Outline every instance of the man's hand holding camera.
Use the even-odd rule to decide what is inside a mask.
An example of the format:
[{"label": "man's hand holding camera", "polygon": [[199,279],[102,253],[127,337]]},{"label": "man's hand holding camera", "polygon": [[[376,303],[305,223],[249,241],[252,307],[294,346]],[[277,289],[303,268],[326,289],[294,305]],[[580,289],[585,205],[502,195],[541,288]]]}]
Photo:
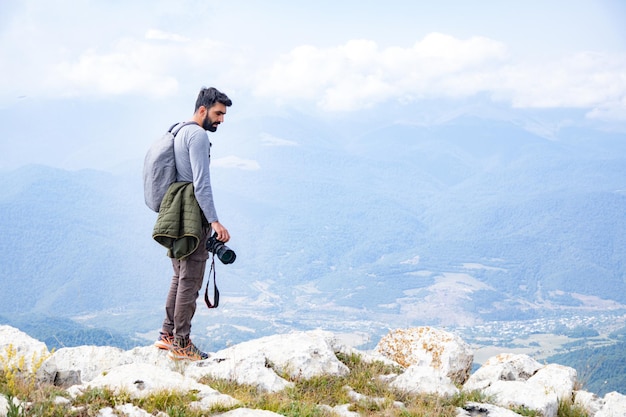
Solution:
[{"label": "man's hand holding camera", "polygon": [[230,236],[228,231],[222,224],[217,221],[211,223],[212,230],[213,230],[216,235],[216,239],[224,243],[226,243],[230,240]]}]

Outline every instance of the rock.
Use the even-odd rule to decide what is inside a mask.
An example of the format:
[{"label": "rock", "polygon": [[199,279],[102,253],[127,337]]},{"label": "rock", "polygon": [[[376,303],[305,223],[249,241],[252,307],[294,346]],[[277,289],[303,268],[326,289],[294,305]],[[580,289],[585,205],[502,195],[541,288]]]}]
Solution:
[{"label": "rock", "polygon": [[473,353],[469,345],[456,335],[427,326],[407,329],[401,329],[392,331],[387,335],[383,337],[376,347],[375,351],[407,368],[412,365],[429,366],[438,370],[450,378],[453,383],[464,384],[469,375],[473,359]]},{"label": "rock", "polygon": [[557,415],[559,399],[569,400],[573,399],[573,391],[576,384],[576,371],[572,368],[554,364],[544,366],[535,360],[526,355],[518,354],[501,354],[487,360],[468,380],[462,390],[468,392],[476,390],[482,391],[486,396],[495,395],[497,404],[505,407],[514,406],[522,406],[542,412],[545,417],[552,417]]},{"label": "rock", "polygon": [[503,353],[490,358],[473,374],[469,378],[463,387],[463,390],[469,392],[475,390],[482,390],[486,388],[494,381],[526,381],[544,366],[527,355],[517,354]]},{"label": "rock", "polygon": [[[344,390],[346,391],[349,398],[353,401],[358,403],[361,402],[370,403],[378,405],[382,405],[389,401],[387,398],[381,397],[372,397],[361,394],[355,391],[349,386],[343,386]],[[400,408],[405,407],[403,403],[398,401],[394,401],[394,406]]]},{"label": "rock", "polygon": [[442,396],[451,396],[456,394],[460,391],[452,382],[449,377],[439,370],[428,366],[411,365],[406,371],[395,378],[390,384],[390,386],[401,391],[412,393],[435,394]]},{"label": "rock", "polygon": [[217,404],[227,407],[237,406],[238,401],[227,395],[222,394],[208,386],[197,382],[191,378],[184,376],[179,373],[163,369],[154,365],[144,364],[128,364],[113,368],[108,372],[79,387],[72,387],[84,391],[93,388],[108,388],[116,392],[128,392],[132,398],[141,398],[164,391],[177,391],[182,392],[195,391],[201,400],[195,403],[194,407],[206,410]]},{"label": "rock", "polygon": [[626,396],[616,392],[612,392],[605,395],[604,400],[604,404],[602,408],[595,414],[595,417],[622,417],[626,416]]},{"label": "rock", "polygon": [[176,363],[167,357],[167,352],[151,346],[135,348],[129,351],[124,351],[118,348],[105,346],[78,346],[80,347],[61,348],[45,361],[38,373],[38,379],[43,382],[52,383],[58,385],[56,381],[70,374],[77,374],[81,378],[75,383],[79,384],[90,381],[104,372],[121,365],[133,363],[141,363],[157,365],[169,370],[175,370]]},{"label": "rock", "polygon": [[80,377],[79,383],[90,381],[105,371],[125,363],[124,358],[124,351],[118,348],[112,347],[82,346],[78,347],[61,348],[44,362],[38,374],[38,378],[42,381],[52,383],[57,379],[57,374],[60,373],[66,375],[71,372],[79,373]]},{"label": "rock", "polygon": [[[10,351],[13,360],[25,359],[28,364],[22,369],[31,372],[38,358],[50,357],[38,369],[38,379],[64,387],[70,398],[58,397],[53,401],[72,413],[83,413],[84,409],[72,407],[73,398],[89,389],[106,387],[116,392],[128,392],[132,398],[141,398],[159,391],[195,392],[198,400],[188,405],[191,409],[210,410],[217,404],[223,407],[235,407],[239,405],[237,400],[199,382],[205,376],[235,380],[240,383],[251,384],[270,392],[279,391],[294,384],[287,379],[296,378],[308,379],[317,376],[345,376],[350,370],[336,358],[336,352],[359,355],[364,362],[380,361],[406,369],[403,373],[376,376],[400,391],[448,396],[458,392],[452,377],[462,380],[468,371],[467,364],[473,358],[467,347],[453,335],[427,327],[394,331],[381,340],[373,353],[361,352],[340,344],[332,333],[323,331],[295,332],[267,337],[239,344],[210,355],[208,360],[194,362],[169,360],[166,351],[147,346],[125,351],[110,347],[84,346],[60,349],[51,356],[44,344],[9,326],[0,326],[0,343],[5,355]],[[512,417],[511,412],[501,407],[525,407],[539,412],[546,417],[556,417],[559,399],[573,399],[595,417],[626,416],[626,396],[615,392],[607,394],[604,399],[583,391],[573,391],[576,381],[576,370],[556,364],[544,366],[526,355],[502,354],[491,358],[464,382],[463,391],[481,390],[484,395],[495,399],[499,406],[471,403],[456,412],[459,417],[471,416]],[[130,403],[100,410],[98,416],[126,415],[136,417],[148,416],[145,411]],[[279,415],[266,411],[241,408],[220,415],[231,417]],[[353,403],[369,402],[378,403],[384,399],[364,396],[348,387],[348,400]],[[346,417],[357,416],[350,409],[351,404],[342,404],[331,408],[323,404],[318,407]],[[6,416],[8,405],[6,397],[0,395],[0,417]],[[402,402],[396,402],[395,407],[403,407]]]},{"label": "rock", "polygon": [[548,390],[555,393],[559,399],[568,400],[573,400],[573,393],[577,378],[577,373],[575,369],[557,364],[548,364],[540,369],[532,376],[528,380],[529,383],[536,383],[544,387]]},{"label": "rock", "polygon": [[337,415],[341,417],[358,417],[362,416],[358,413],[350,410],[351,404],[343,404],[332,407],[326,405],[321,405],[320,408],[327,411],[333,415]]},{"label": "rock", "polygon": [[[127,417],[153,417],[154,415],[149,413],[142,409],[138,407],[131,404],[124,404],[115,407],[114,409],[110,407],[106,407],[98,412],[97,417],[116,417],[120,415]],[[160,412],[155,416],[160,417],[167,417],[167,414]]]},{"label": "rock", "polygon": [[294,332],[289,334],[270,336],[239,344],[212,354],[208,360],[192,363],[185,370],[186,375],[199,379],[206,375],[226,379],[234,380],[243,384],[252,384],[266,391],[274,392],[282,390],[292,384],[277,374],[286,374],[295,378],[309,379],[315,376],[327,375],[340,376],[346,375],[349,371],[347,367],[337,359],[332,345],[328,340],[331,333],[318,331]]},{"label": "rock", "polygon": [[508,409],[497,406],[496,405],[479,403],[472,402],[468,402],[464,407],[457,410],[457,417],[520,417],[520,415]]},{"label": "rock", "polygon": [[[24,368],[22,371],[28,373],[32,372],[34,363],[50,355],[48,348],[44,343],[33,338],[17,329],[7,325],[0,325],[0,355],[8,361],[8,365],[17,369],[20,358],[24,359]],[[10,347],[14,350],[15,357],[11,358],[8,351]]]},{"label": "rock", "polygon": [[508,381],[498,380],[490,384],[490,386],[483,390],[483,393],[489,397],[495,398],[495,403],[503,407],[524,407],[538,411],[545,417],[556,417],[558,409],[558,399],[555,392],[548,392],[542,385],[523,381]]},{"label": "rock", "polygon": [[81,376],[81,372],[78,370],[66,370],[62,371],[57,371],[54,378],[53,383],[56,387],[67,388],[73,385],[77,385],[82,383]]},{"label": "rock", "polygon": [[264,410],[251,409],[245,408],[237,408],[239,409],[232,410],[228,412],[216,415],[216,417],[273,417],[277,416],[282,417],[282,415],[268,411]]},{"label": "rock", "polygon": [[7,412],[9,404],[9,403],[7,399],[4,395],[0,394],[0,417],[6,417]]},{"label": "rock", "polygon": [[579,406],[586,410],[590,415],[594,415],[601,409],[604,404],[604,400],[600,398],[595,394],[585,391],[574,391],[574,404]]}]

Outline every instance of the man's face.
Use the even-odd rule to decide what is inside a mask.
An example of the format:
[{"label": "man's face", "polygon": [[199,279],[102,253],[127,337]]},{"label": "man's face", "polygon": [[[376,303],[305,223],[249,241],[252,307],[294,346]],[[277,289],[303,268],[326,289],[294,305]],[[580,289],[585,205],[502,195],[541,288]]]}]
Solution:
[{"label": "man's face", "polygon": [[217,129],[218,125],[224,121],[224,117],[226,113],[226,106],[223,104],[218,102],[208,109],[202,126],[206,131],[215,132]]}]

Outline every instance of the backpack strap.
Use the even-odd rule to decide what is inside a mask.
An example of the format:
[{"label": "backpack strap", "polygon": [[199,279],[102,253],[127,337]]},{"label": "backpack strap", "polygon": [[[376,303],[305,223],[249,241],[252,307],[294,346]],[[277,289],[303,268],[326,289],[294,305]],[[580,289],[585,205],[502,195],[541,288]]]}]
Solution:
[{"label": "backpack strap", "polygon": [[[194,121],[186,121],[188,122],[180,123],[176,123],[171,126],[168,130],[168,132],[172,133],[174,137],[184,126],[186,126],[192,124],[194,124],[200,126]],[[174,128],[177,126],[178,126],[176,129]]]}]

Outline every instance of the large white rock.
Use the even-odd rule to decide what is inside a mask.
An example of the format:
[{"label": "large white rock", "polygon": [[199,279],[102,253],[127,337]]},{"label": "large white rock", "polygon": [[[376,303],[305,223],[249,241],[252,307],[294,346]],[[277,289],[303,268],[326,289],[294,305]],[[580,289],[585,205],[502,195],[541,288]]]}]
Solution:
[{"label": "large white rock", "polygon": [[282,374],[307,379],[315,376],[328,375],[341,376],[346,375],[349,371],[347,367],[337,359],[332,344],[328,339],[331,333],[319,331],[310,331],[270,336],[239,344],[212,354],[208,360],[191,363],[185,370],[185,374],[199,380],[205,375],[237,381],[239,383],[255,385],[264,390],[274,392],[282,390],[292,384],[277,374]]},{"label": "large white rock", "polygon": [[270,392],[276,392],[281,391],[294,384],[281,377],[270,367],[266,357],[262,352],[247,352],[244,356],[240,355],[237,349],[228,349],[228,350],[220,352],[207,360],[190,363],[185,370],[185,375],[189,376],[198,380],[205,376],[235,381],[241,384],[255,385],[262,390]]},{"label": "large white rock", "polygon": [[38,373],[39,380],[50,383],[55,383],[60,375],[76,372],[80,377],[79,383],[87,382],[115,367],[126,364],[137,363],[142,363],[156,365],[169,370],[176,370],[178,364],[167,357],[167,351],[159,349],[153,346],[137,347],[127,351],[115,347],[103,346],[78,346],[80,347],[61,348],[45,361]]},{"label": "large white rock", "polygon": [[486,395],[495,398],[495,403],[503,407],[524,407],[541,412],[544,417],[556,417],[558,409],[558,399],[555,392],[549,392],[541,385],[524,381],[506,381],[500,380],[494,382],[482,392]]},{"label": "large white rock", "polygon": [[201,400],[192,405],[207,410],[214,405],[219,404],[228,407],[237,405],[238,401],[231,397],[220,393],[207,385],[201,384],[191,378],[184,376],[179,373],[167,370],[154,365],[144,364],[128,364],[113,368],[104,374],[98,376],[89,382],[79,387],[72,387],[83,391],[93,388],[108,388],[116,392],[127,392],[134,398],[141,398],[164,391],[177,392],[195,391]]},{"label": "large white rock", "polygon": [[528,380],[529,383],[535,383],[544,387],[548,390],[555,393],[559,399],[568,400],[573,400],[573,393],[577,378],[577,371],[573,368],[555,364],[548,364],[540,369],[532,376]]},{"label": "large white rock", "polygon": [[80,373],[81,382],[86,382],[90,381],[105,371],[125,363],[124,358],[124,351],[116,347],[100,346],[81,346],[77,347],[62,348],[55,352],[42,366],[40,370],[40,379],[50,383],[54,382],[57,372],[76,371]]},{"label": "large white rock", "polygon": [[600,398],[595,394],[590,392],[584,391],[579,391],[574,392],[574,404],[580,406],[585,410],[592,416],[596,414],[600,410],[604,404],[604,400]]},{"label": "large white rock", "polygon": [[431,394],[436,394],[440,396],[451,396],[457,394],[459,391],[447,375],[437,369],[427,366],[411,365],[406,371],[395,378],[390,384],[391,387],[408,393]]},{"label": "large white rock", "polygon": [[544,366],[527,355],[519,354],[503,353],[490,358],[474,373],[471,375],[463,387],[464,391],[482,390],[486,388],[495,381],[526,381]]},{"label": "large white rock", "polygon": [[616,392],[612,392],[605,395],[604,400],[604,404],[602,408],[595,414],[595,417],[622,417],[626,416],[626,396],[622,394]]},{"label": "large white rock", "polygon": [[[9,366],[17,368],[21,357],[24,361],[25,372],[31,372],[33,369],[33,364],[50,355],[48,348],[44,343],[31,337],[25,333],[13,327],[6,325],[0,325],[0,355],[7,361]],[[15,356],[9,360],[9,350],[13,350]]]},{"label": "large white rock", "polygon": [[469,345],[458,336],[445,331],[426,326],[407,329],[400,329],[392,331],[381,339],[376,347],[375,351],[407,368],[412,365],[429,366],[448,376],[454,383],[463,384],[468,378],[473,360],[473,353]]}]

